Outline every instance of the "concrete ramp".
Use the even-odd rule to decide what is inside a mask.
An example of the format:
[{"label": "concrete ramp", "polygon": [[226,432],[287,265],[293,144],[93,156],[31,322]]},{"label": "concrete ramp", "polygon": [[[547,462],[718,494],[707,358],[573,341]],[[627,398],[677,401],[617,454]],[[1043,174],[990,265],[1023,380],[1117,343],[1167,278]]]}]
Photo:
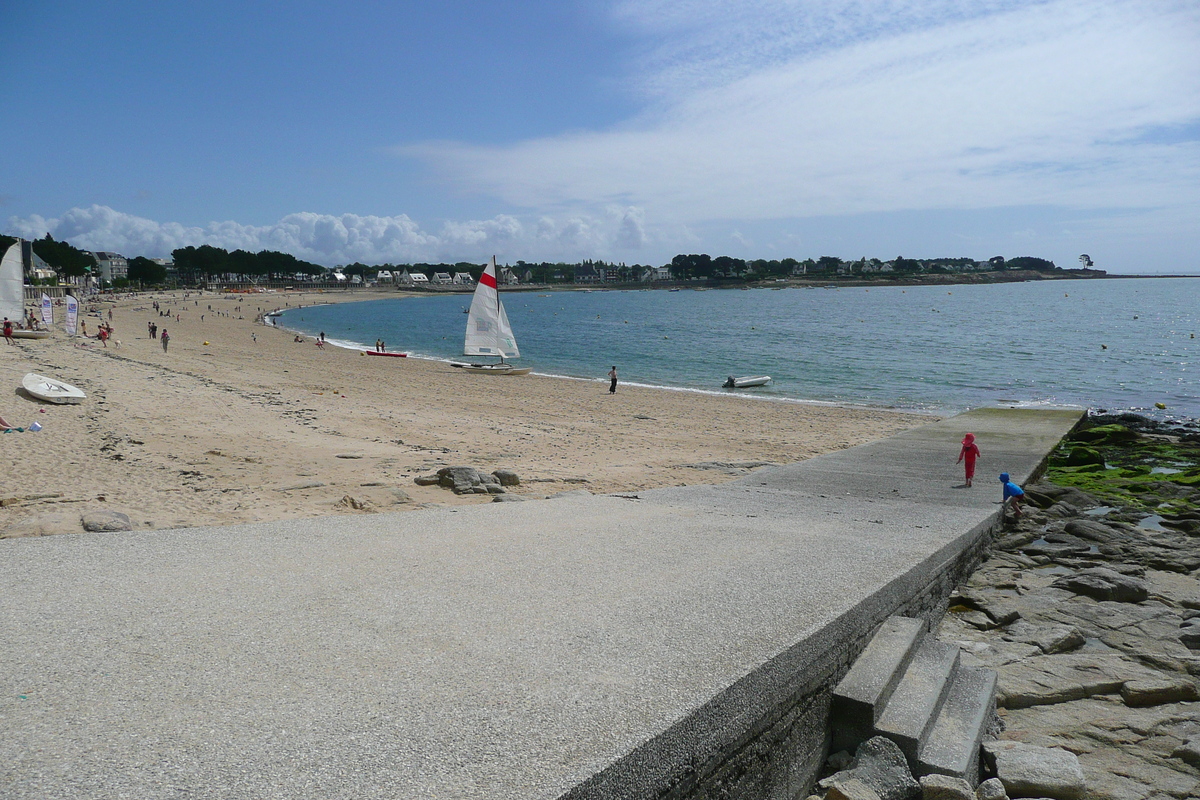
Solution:
[{"label": "concrete ramp", "polygon": [[[1078,418],[1080,412],[981,410],[848,451],[755,473],[731,484],[642,492],[635,498],[603,496],[213,528],[0,541],[0,785],[8,798],[632,798],[720,791],[731,797],[785,797],[803,792],[819,764],[827,735],[828,692],[882,621],[892,614],[936,616],[952,583],[973,566],[998,509],[1001,470],[1024,481]],[[960,488],[959,440],[970,429],[983,452],[974,489]]]}]

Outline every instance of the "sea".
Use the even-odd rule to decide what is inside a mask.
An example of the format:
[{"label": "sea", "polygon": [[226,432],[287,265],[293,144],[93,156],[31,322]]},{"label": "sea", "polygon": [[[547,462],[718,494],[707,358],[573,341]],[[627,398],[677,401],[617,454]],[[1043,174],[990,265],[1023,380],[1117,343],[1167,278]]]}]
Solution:
[{"label": "sea", "polygon": [[[637,290],[502,291],[501,296],[522,355],[518,363],[546,376],[602,382],[615,364],[622,382],[679,391],[731,394],[766,400],[890,408],[944,414],[987,406],[1082,407],[1100,411],[1133,411],[1166,420],[1200,419],[1200,277],[1072,280],[946,286]],[[470,294],[392,298],[284,310],[276,324],[346,347],[371,350],[380,338],[390,351],[408,351],[413,358],[460,360]],[[739,390],[721,389],[727,376],[772,376],[769,386]]]}]

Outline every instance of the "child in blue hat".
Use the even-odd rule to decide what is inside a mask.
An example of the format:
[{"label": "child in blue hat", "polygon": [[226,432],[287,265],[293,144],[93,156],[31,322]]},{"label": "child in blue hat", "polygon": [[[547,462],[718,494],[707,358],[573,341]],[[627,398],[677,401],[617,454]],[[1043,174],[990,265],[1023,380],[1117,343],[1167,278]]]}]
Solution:
[{"label": "child in blue hat", "polygon": [[1010,499],[1015,520],[1021,518],[1021,508],[1020,504],[1024,497],[1025,493],[1022,488],[1011,481],[1008,473],[1003,473],[998,477],[1003,485],[1002,516],[1004,515]]}]

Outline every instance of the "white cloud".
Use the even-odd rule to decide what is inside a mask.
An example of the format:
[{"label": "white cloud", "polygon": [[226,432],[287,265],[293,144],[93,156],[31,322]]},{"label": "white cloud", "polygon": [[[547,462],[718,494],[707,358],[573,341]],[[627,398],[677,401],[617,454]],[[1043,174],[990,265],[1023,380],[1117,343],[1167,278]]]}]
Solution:
[{"label": "white cloud", "polygon": [[611,207],[596,215],[546,216],[524,220],[507,214],[484,220],[445,221],[437,233],[428,232],[406,215],[387,217],[346,214],[338,216],[305,212],[290,214],[271,225],[255,226],[229,221],[215,222],[203,227],[156,221],[120,212],[105,206],[94,205],[88,208],[73,208],[54,220],[35,215],[8,219],[7,232],[28,238],[39,238],[48,233],[83,249],[116,251],[131,256],[166,257],[176,248],[208,244],[226,249],[275,250],[291,253],[302,259],[326,265],[359,261],[370,264],[473,259],[481,262],[493,253],[502,259],[545,260],[575,259],[587,254],[613,257],[628,253],[634,256],[647,239],[642,209],[631,207]]},{"label": "white cloud", "polygon": [[526,208],[554,208],[597,214],[609,204],[635,205],[668,225],[739,219],[760,220],[920,209],[1055,205],[1082,208],[1142,207],[1194,202],[1200,195],[1200,141],[1148,142],[1146,133],[1200,121],[1200,7],[1190,2],[1059,0],[1048,2],[851,2],[843,12],[841,2],[691,0],[683,3],[625,2],[619,9],[628,23],[677,38],[647,57],[657,70],[643,81],[662,96],[642,117],[609,131],[574,133],[499,147],[439,142],[399,148],[399,152],[424,160],[445,180]]}]

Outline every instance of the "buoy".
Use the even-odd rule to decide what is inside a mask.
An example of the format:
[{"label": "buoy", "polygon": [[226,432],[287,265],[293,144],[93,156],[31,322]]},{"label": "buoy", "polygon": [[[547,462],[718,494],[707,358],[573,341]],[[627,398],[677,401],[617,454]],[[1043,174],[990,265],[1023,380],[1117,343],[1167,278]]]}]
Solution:
[{"label": "buoy", "polygon": [[1139,317],[1138,315],[1134,315],[1133,319],[1139,319]]},{"label": "buoy", "polygon": [[204,341],[203,344],[203,346],[209,346],[209,342],[208,341]]},{"label": "buoy", "polygon": [[364,351],[360,351],[360,356],[364,357],[366,356],[366,352]]},{"label": "buoy", "polygon": [[1154,404],[1156,409],[1164,410],[1167,408],[1165,404],[1160,402],[1157,402]]}]

